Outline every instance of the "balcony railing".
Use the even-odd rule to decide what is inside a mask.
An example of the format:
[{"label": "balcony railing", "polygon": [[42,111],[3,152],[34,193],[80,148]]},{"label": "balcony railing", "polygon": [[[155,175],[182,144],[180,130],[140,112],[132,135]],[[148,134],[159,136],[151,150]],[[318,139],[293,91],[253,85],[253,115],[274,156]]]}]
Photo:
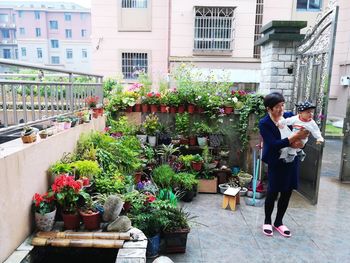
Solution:
[{"label": "balcony railing", "polygon": [[[6,73],[0,73],[0,134],[17,129],[21,126],[35,124],[51,120],[61,115],[67,115],[86,108],[85,98],[89,96],[98,96],[100,104],[103,101],[102,76],[91,74],[26,63],[4,59],[0,59],[0,71]],[[29,70],[31,74],[23,74]]]}]

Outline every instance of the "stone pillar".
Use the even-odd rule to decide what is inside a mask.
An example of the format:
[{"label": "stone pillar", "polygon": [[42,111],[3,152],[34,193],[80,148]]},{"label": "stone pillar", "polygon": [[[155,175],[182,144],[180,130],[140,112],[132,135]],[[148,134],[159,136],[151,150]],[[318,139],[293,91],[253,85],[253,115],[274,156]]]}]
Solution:
[{"label": "stone pillar", "polygon": [[260,29],[263,37],[256,41],[254,45],[261,45],[261,80],[258,92],[263,94],[267,94],[274,91],[281,92],[284,96],[286,100],[286,110],[292,110],[291,100],[293,92],[294,79],[296,55],[296,47],[304,37],[304,35],[300,34],[300,30],[306,26],[306,21],[271,21]]}]

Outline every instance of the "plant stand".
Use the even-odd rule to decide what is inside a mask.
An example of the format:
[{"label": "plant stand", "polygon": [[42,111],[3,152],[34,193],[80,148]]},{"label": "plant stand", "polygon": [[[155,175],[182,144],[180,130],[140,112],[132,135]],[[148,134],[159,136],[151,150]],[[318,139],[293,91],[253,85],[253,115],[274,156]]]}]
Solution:
[{"label": "plant stand", "polygon": [[236,209],[236,204],[238,204],[240,203],[240,199],[239,194],[240,188],[228,188],[224,193],[222,208],[225,209],[228,207],[233,211],[237,210]]}]

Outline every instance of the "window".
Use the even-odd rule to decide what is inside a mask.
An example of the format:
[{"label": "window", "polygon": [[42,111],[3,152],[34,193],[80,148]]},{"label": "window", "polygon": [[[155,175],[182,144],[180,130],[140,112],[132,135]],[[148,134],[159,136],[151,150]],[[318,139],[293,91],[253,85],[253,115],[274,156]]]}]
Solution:
[{"label": "window", "polygon": [[7,14],[0,14],[0,22],[9,22],[9,15]]},{"label": "window", "polygon": [[297,0],[297,10],[308,11],[320,11],[321,9],[321,0]]},{"label": "window", "polygon": [[81,20],[85,20],[87,17],[87,13],[80,13],[80,16]]},{"label": "window", "polygon": [[72,30],[71,29],[67,29],[66,28],[65,33],[66,38],[72,38]]},{"label": "window", "polygon": [[232,50],[233,31],[232,27],[234,18],[234,7],[196,7],[195,14],[195,23],[194,46],[194,50]]},{"label": "window", "polygon": [[14,14],[12,14],[12,20],[14,24],[16,21],[16,15]]},{"label": "window", "polygon": [[23,15],[23,11],[18,11],[18,17],[22,17]]},{"label": "window", "polygon": [[15,59],[18,59],[18,49],[15,49]]},{"label": "window", "polygon": [[66,49],[66,58],[68,59],[72,59],[73,57],[73,53],[72,49]]},{"label": "window", "polygon": [[82,37],[86,37],[87,33],[87,30],[86,29],[82,29],[81,31],[81,35]]},{"label": "window", "polygon": [[8,29],[3,29],[1,30],[2,36],[4,39],[9,38],[10,38],[10,34]]},{"label": "window", "polygon": [[41,48],[37,48],[37,58],[40,59],[43,57],[42,49]]},{"label": "window", "polygon": [[82,49],[82,58],[87,58],[87,54],[88,56],[87,51],[86,49]]},{"label": "window", "polygon": [[51,40],[51,48],[59,48],[59,41],[57,40]]},{"label": "window", "polygon": [[64,16],[65,21],[71,21],[71,14],[69,13],[65,13]]},{"label": "window", "polygon": [[25,28],[21,27],[20,28],[20,35],[25,35]]},{"label": "window", "polygon": [[122,53],[122,72],[125,79],[137,79],[140,73],[147,73],[148,71],[148,54],[146,53]]},{"label": "window", "polygon": [[40,37],[41,35],[41,28],[37,28],[35,29],[36,33],[36,37]]},{"label": "window", "polygon": [[122,8],[147,8],[147,0],[122,0]]},{"label": "window", "polygon": [[9,49],[3,49],[3,58],[8,59],[12,58],[11,57],[11,50]]},{"label": "window", "polygon": [[34,11],[35,17],[36,20],[40,20],[40,11]]},{"label": "window", "polygon": [[21,50],[22,57],[25,57],[26,55],[26,48],[24,47],[22,47]]},{"label": "window", "polygon": [[49,21],[50,29],[57,30],[58,28],[58,22],[55,20],[51,20],[53,21]]},{"label": "window", "polygon": [[59,64],[60,62],[60,57],[58,56],[51,56],[51,64]]}]

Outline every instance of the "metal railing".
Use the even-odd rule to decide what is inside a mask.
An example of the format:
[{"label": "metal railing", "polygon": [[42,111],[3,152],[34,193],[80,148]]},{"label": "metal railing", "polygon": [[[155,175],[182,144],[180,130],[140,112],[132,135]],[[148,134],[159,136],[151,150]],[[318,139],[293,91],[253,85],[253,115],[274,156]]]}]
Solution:
[{"label": "metal railing", "polygon": [[[0,59],[0,77],[0,134],[19,127],[47,121],[61,115],[67,115],[81,110],[86,109],[85,99],[89,96],[98,96],[101,104],[103,100],[103,89],[102,85],[103,76],[80,72],[61,69],[53,67],[39,65],[4,59]],[[31,71],[29,75],[22,72],[24,71]]]}]

